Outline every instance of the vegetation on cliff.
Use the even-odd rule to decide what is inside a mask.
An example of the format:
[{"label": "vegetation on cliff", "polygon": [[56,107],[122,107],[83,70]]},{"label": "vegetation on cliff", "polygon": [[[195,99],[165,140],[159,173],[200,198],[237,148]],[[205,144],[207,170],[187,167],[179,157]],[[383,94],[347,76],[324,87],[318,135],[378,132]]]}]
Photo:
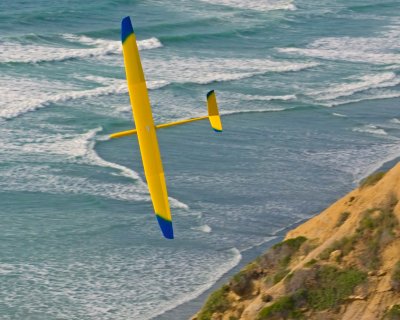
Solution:
[{"label": "vegetation on cliff", "polygon": [[202,320],[212,320],[323,319],[400,319],[400,205],[397,201],[400,197],[400,164],[387,173],[379,173],[372,175],[361,182],[360,187],[331,206],[322,213],[290,232],[284,241],[277,244],[230,279],[229,283],[211,295],[195,319]]}]

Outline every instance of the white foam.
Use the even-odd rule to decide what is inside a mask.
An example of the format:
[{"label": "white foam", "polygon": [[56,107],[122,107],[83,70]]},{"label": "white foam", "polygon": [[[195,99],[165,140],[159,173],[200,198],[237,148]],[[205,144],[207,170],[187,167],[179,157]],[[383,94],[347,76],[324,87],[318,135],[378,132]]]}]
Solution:
[{"label": "white foam", "polygon": [[81,144],[84,150],[82,157],[83,161],[87,161],[91,164],[94,164],[99,166],[112,168],[118,170],[121,175],[132,179],[137,181],[144,189],[147,188],[145,184],[138,174],[134,171],[124,166],[114,163],[105,160],[99,156],[95,150],[95,146],[96,140],[94,139],[96,134],[102,130],[102,128],[97,128],[90,131],[84,136],[83,141],[81,139]]},{"label": "white foam", "polygon": [[[277,238],[277,236],[267,236],[269,237],[264,237],[262,240],[255,243],[248,247],[243,248],[242,251],[243,252],[250,250],[258,246],[260,246]],[[287,229],[289,227],[284,227],[274,232],[274,234],[276,234],[283,230]]]},{"label": "white foam", "polygon": [[[1,131],[2,137],[0,145],[3,157],[10,161],[29,157],[31,165],[15,161],[16,165],[1,173],[0,184],[3,190],[43,192],[53,194],[61,194],[65,193],[76,194],[86,194],[122,200],[135,201],[149,201],[147,187],[135,172],[123,166],[105,161],[98,156],[94,149],[95,136],[102,128],[96,128],[82,134],[63,133],[60,127],[60,133],[48,134],[39,131],[31,130],[29,135],[14,130],[10,132],[5,130]],[[95,179],[88,179],[85,175],[73,176],[65,175],[53,166],[49,166],[52,162],[60,165],[72,163],[103,167],[112,168],[114,173],[130,178],[135,181],[125,181],[110,183]],[[99,175],[108,173],[103,170]]]},{"label": "white foam", "polygon": [[[96,136],[102,129],[96,128],[82,134],[58,133],[45,135],[31,131],[29,136],[16,132],[2,131],[2,138],[0,145],[4,156],[8,161],[24,158],[28,155],[40,164],[33,163],[34,168],[23,164],[12,168],[3,173],[0,181],[0,185],[3,190],[43,192],[53,194],[69,193],[74,194],[85,194],[126,201],[150,201],[147,185],[136,172],[124,166],[104,160],[95,151]],[[60,164],[65,163],[74,163],[113,169],[112,174],[126,177],[134,181],[124,181],[109,183],[94,179],[88,179],[83,176],[74,177],[62,174],[58,170],[47,165],[53,162]],[[169,197],[171,208],[189,210],[188,206],[176,199]]]},{"label": "white foam", "polygon": [[[120,94],[125,94],[128,92],[126,80],[109,78],[97,77],[94,76],[86,79],[100,83],[104,85],[91,89],[82,90],[67,83],[52,82],[35,79],[25,78],[0,77],[0,84],[4,91],[0,105],[0,118],[11,119],[32,111],[48,106],[52,104],[63,103],[73,100],[82,99],[89,99],[101,96]],[[148,81],[148,89],[157,89],[169,84],[165,80],[158,81]],[[24,93],[29,92],[29,95]]]},{"label": "white foam", "polygon": [[[95,150],[95,144],[96,142],[95,137],[98,132],[102,131],[102,128],[96,128],[72,140],[73,144],[71,150],[73,150],[74,158],[80,158],[75,162],[82,163],[86,163],[103,167],[106,167],[118,170],[120,175],[135,180],[135,185],[140,188],[140,193],[147,194],[146,199],[140,196],[140,200],[150,201],[147,184],[142,180],[138,173],[122,165],[107,161],[100,157]],[[169,201],[171,208],[189,210],[189,206],[175,198],[169,197]],[[66,148],[65,144],[60,147],[58,142],[57,145],[57,149],[65,150]],[[124,199],[124,196],[116,198]]]},{"label": "white foam", "polygon": [[[319,64],[307,62],[303,63],[256,59],[245,60],[241,59],[204,59],[188,58],[184,59],[172,58],[167,60],[143,60],[150,79],[147,83],[149,89],[157,89],[172,83],[190,83],[207,84],[218,81],[232,81],[270,72],[291,72],[313,67]],[[105,95],[124,94],[128,93],[126,80],[101,77],[92,75],[82,79],[102,84],[97,88],[83,90],[68,83],[48,82],[36,79],[4,77],[0,78],[0,84],[5,93],[0,104],[0,118],[11,119],[25,113],[57,103],[64,103],[71,100],[82,99],[88,99]],[[254,99],[269,100],[279,99],[284,100],[294,99],[295,95],[286,95],[282,96],[255,96]],[[152,79],[152,75],[157,75],[156,79]],[[29,92],[29,96],[23,94]],[[245,99],[251,99],[249,95]]]},{"label": "white foam", "polygon": [[186,204],[174,198],[170,197],[169,198],[169,202],[171,206],[172,207],[178,209],[189,210],[189,206]]},{"label": "white foam", "polygon": [[102,182],[96,179],[85,177],[84,175],[76,176],[68,176],[59,170],[47,165],[22,165],[16,166],[3,173],[0,179],[0,185],[3,190],[13,191],[36,192],[51,194],[62,194],[89,195],[123,201],[132,201],[136,202],[141,201],[150,202],[150,198],[148,195],[147,190],[140,186],[141,184],[129,182],[116,182],[112,183]]},{"label": "white foam", "polygon": [[376,135],[387,135],[387,132],[383,129],[377,127],[377,126],[371,124],[360,127],[354,128],[353,127],[353,131],[358,132],[366,133],[370,133]]},{"label": "white foam", "polygon": [[400,55],[397,53],[400,48],[400,25],[389,25],[389,27],[376,36],[368,37],[329,37],[316,40],[305,48],[278,48],[277,50],[282,53],[294,54],[330,60],[340,60],[356,62],[364,62],[381,65],[382,64],[400,64]]},{"label": "white foam", "polygon": [[[81,77],[83,76],[77,75],[76,74],[75,78],[83,80],[87,80],[98,83],[104,86],[105,87],[120,87],[124,86],[126,87],[125,91],[121,90],[114,93],[126,93],[128,92],[126,80],[124,79],[118,79],[106,77],[96,76],[92,75]],[[147,87],[149,90],[153,90],[161,88],[170,84],[168,81],[164,80],[147,80],[146,83]]]},{"label": "white foam", "polygon": [[248,10],[263,11],[263,12],[277,10],[289,10],[291,11],[296,10],[296,6],[294,5],[293,1],[281,0],[262,0],[264,1],[254,0],[245,1],[237,0],[202,0],[202,1],[213,4],[226,6],[236,8],[244,9]]},{"label": "white foam", "polygon": [[176,302],[171,305],[165,307],[163,311],[158,311],[152,314],[149,319],[154,319],[164,313],[175,308],[180,305],[196,298],[209,289],[215,284],[218,279],[219,279],[230,270],[237,266],[241,260],[242,256],[240,252],[237,248],[233,248],[229,250],[233,256],[231,260],[225,263],[213,272],[211,277],[208,282],[201,285],[189,293],[182,295],[174,301]]},{"label": "white foam", "polygon": [[332,113],[332,115],[339,117],[348,117],[346,115],[338,113]]},{"label": "white foam", "polygon": [[340,105],[359,102],[361,101],[372,100],[387,99],[396,98],[400,97],[400,92],[384,91],[380,91],[378,92],[374,92],[368,95],[366,95],[360,98],[352,99],[348,99],[333,101],[321,103],[319,103],[327,107],[332,107]]},{"label": "white foam", "polygon": [[396,118],[394,118],[390,120],[391,123],[400,124],[400,119]]},{"label": "white foam", "polygon": [[[219,251],[207,250],[203,251],[199,248],[186,248],[152,247],[140,243],[116,250],[105,249],[99,254],[87,254],[94,248],[91,244],[81,245],[79,254],[74,256],[62,255],[57,258],[10,265],[12,277],[5,277],[4,281],[9,288],[6,297],[7,306],[18,312],[16,315],[18,319],[23,319],[32,314],[37,314],[45,310],[48,318],[84,319],[85,318],[111,320],[134,319],[148,320],[154,318],[168,310],[197,297],[212,286],[222,276],[240,262],[242,254],[235,248]],[[84,225],[81,231],[86,232],[90,225]],[[44,303],[49,300],[53,301],[51,305]]]},{"label": "white foam", "polygon": [[204,225],[193,227],[190,229],[200,231],[206,233],[211,233],[212,229],[209,225],[205,224]]},{"label": "white foam", "polygon": [[[368,147],[363,146],[355,147],[350,144],[345,148],[339,150],[334,148],[330,150],[313,153],[305,153],[304,157],[309,159],[313,162],[324,166],[328,166],[353,177],[354,183],[358,182],[363,178],[381,167],[385,163],[398,157],[400,153],[400,145],[398,139],[388,139],[389,136],[381,135],[383,137],[387,137],[384,142],[383,139],[380,143],[368,144]],[[389,140],[394,140],[393,143]]]},{"label": "white foam", "polygon": [[[5,93],[0,104],[0,118],[11,119],[28,112],[42,108],[55,103],[63,103],[72,100],[87,98],[91,98],[105,95],[127,93],[127,88],[125,81],[115,79],[114,84],[108,86],[85,90],[67,90],[74,88],[66,84],[60,84],[53,82],[38,81],[34,79],[22,78],[0,78],[0,83],[4,85]],[[23,92],[29,92],[29,95],[23,94]]]},{"label": "white foam", "polygon": [[383,72],[385,73],[373,74],[369,74],[358,77],[357,78],[353,77],[346,79],[349,83],[343,83],[325,88],[321,90],[308,91],[308,95],[312,96],[319,101],[333,100],[338,98],[350,96],[356,93],[366,91],[371,89],[392,87],[400,84],[400,78],[396,76],[396,74],[392,72]]},{"label": "white foam", "polygon": [[304,62],[282,61],[267,59],[249,59],[227,58],[218,58],[208,59],[204,58],[171,57],[167,60],[163,59],[150,59],[152,60],[143,59],[143,63],[147,78],[151,80],[163,80],[172,83],[186,83],[209,84],[215,82],[231,81],[248,78],[267,73],[294,72],[314,67],[320,64],[313,62]]},{"label": "white foam", "polygon": [[[63,38],[73,43],[79,43],[89,46],[85,48],[74,48],[59,44],[55,44],[46,46],[35,44],[24,44],[16,42],[0,42],[0,63],[8,63],[12,62],[27,63],[33,63],[55,61],[62,61],[70,59],[83,59],[106,56],[112,54],[120,54],[122,50],[120,41],[107,40],[103,39],[95,39],[84,36],[68,35],[62,35]],[[163,47],[159,39],[153,38],[138,41],[139,50],[153,49]]]},{"label": "white foam", "polygon": [[255,101],[270,101],[279,100],[283,101],[294,100],[298,97],[297,96],[292,94],[288,95],[283,95],[279,96],[279,95],[274,96],[264,95],[253,95],[241,94],[237,94],[234,96],[242,100]]},{"label": "white foam", "polygon": [[0,275],[4,275],[11,274],[14,272],[15,272],[15,266],[12,264],[4,263],[0,263]]},{"label": "white foam", "polygon": [[[111,46],[109,47],[114,49],[118,48],[118,52],[122,52],[121,41],[109,40],[98,38],[96,39],[85,36],[80,36],[72,34],[63,34],[62,36],[63,38],[72,42],[78,42],[83,44],[88,45],[96,46],[105,48]],[[151,38],[137,41],[139,50],[146,50],[159,48],[163,46],[159,39],[153,37]]]},{"label": "white foam", "polygon": [[[282,53],[297,54],[318,58],[330,60],[342,60],[354,62],[366,62],[376,64],[396,64],[400,63],[400,58],[397,54],[385,53],[361,53],[355,50],[351,50],[343,52],[340,48],[334,49],[318,48],[279,48],[278,51]],[[351,48],[351,43],[347,45],[345,40],[342,44],[344,48]],[[345,47],[348,45],[350,47]]]},{"label": "white foam", "polygon": [[277,112],[284,111],[292,108],[276,108],[270,107],[272,108],[258,109],[253,109],[235,110],[225,110],[221,112],[221,115],[231,115],[249,113],[258,113]]},{"label": "white foam", "polygon": [[353,173],[355,177],[355,178],[354,182],[358,183],[363,179],[367,177],[380,168],[386,163],[396,159],[399,157],[400,151],[399,144],[396,144],[396,145],[385,148],[384,152],[381,153],[385,156],[379,159],[381,160],[376,161],[376,160],[366,166],[359,166],[360,169],[357,170],[355,174]]}]

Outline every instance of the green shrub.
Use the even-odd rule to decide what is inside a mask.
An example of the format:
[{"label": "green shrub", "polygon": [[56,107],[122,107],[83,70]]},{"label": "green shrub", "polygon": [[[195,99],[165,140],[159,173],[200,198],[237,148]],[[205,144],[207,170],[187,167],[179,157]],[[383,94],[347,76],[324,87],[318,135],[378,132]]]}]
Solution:
[{"label": "green shrub", "polygon": [[350,212],[346,211],[347,212],[342,212],[336,224],[336,227],[340,227],[348,218],[350,216]]},{"label": "green shrub", "polygon": [[394,238],[394,230],[398,225],[398,221],[393,213],[392,208],[381,209],[370,209],[365,212],[363,217],[360,221],[357,231],[357,236],[360,243],[364,244],[366,248],[363,255],[360,256],[361,263],[368,269],[375,269],[379,268],[381,262],[380,259],[380,249],[383,247]]},{"label": "green shrub", "polygon": [[325,265],[320,267],[317,271],[315,284],[307,289],[307,301],[311,308],[318,310],[322,310],[334,307],[340,304],[342,300],[351,294],[356,286],[365,281],[367,277],[365,273],[355,269],[351,269],[341,270],[334,267]]},{"label": "green shrub", "polygon": [[289,319],[301,319],[302,315],[300,311],[296,310],[295,299],[291,296],[285,296],[278,299],[275,303],[270,306],[263,308],[257,316],[257,320],[261,320],[282,319],[280,318]]},{"label": "green shrub", "polygon": [[[364,231],[373,230],[380,226],[381,226],[384,213],[383,210],[377,208],[373,208],[365,211],[364,215],[359,224],[359,226],[357,230],[359,233]],[[375,214],[375,218],[374,213],[379,213],[379,215]]]},{"label": "green shrub", "polygon": [[[359,261],[365,268],[374,270],[380,267],[380,249],[393,239],[395,234],[394,230],[399,224],[397,219],[394,215],[392,206],[385,209],[379,208],[374,208],[366,210],[359,224],[355,234],[341,239],[335,242],[321,253],[319,257],[320,259],[325,260],[329,259],[331,253],[336,250],[341,250],[341,255],[339,259],[347,255],[357,246],[358,249],[363,249],[361,254],[358,257]],[[391,201],[391,205],[395,202]],[[338,225],[340,220],[339,218]]]},{"label": "green shrub", "polygon": [[395,292],[400,292],[400,261],[398,261],[394,267],[391,277],[391,283],[393,290],[397,291]]},{"label": "green shrub", "polygon": [[329,259],[331,253],[336,250],[341,250],[342,253],[341,256],[346,256],[354,247],[356,243],[357,238],[354,236],[350,236],[352,237],[344,237],[341,239],[336,241],[329,247],[324,250],[320,255],[320,259],[325,260]]},{"label": "green shrub", "polygon": [[273,283],[275,284],[281,281],[290,271],[291,270],[285,269],[283,270],[281,270],[276,273],[273,278]]},{"label": "green shrub", "polygon": [[311,269],[304,269],[296,271],[293,277],[285,282],[285,286],[286,292],[295,292],[291,296],[294,302],[294,309],[298,309],[303,307],[307,307],[314,310],[323,310],[339,306],[353,291],[355,287],[363,282],[367,279],[367,274],[355,269],[339,269],[333,266],[325,265],[316,265]]},{"label": "green shrub", "polygon": [[198,320],[210,320],[212,316],[215,312],[222,312],[226,311],[229,307],[229,302],[227,298],[227,294],[230,288],[226,285],[214,292],[209,296],[205,304],[198,315]]},{"label": "green shrub", "polygon": [[273,246],[273,249],[277,249],[283,246],[288,246],[293,252],[297,251],[300,247],[307,239],[307,238],[303,236],[301,236],[294,238],[285,240],[285,241],[278,243]]},{"label": "green shrub", "polygon": [[392,306],[392,308],[388,310],[385,314],[384,319],[387,320],[400,320],[400,306],[399,304],[395,304],[397,305]]},{"label": "green shrub", "polygon": [[317,263],[317,260],[315,259],[311,259],[311,260],[307,262],[304,266],[308,268],[309,267],[311,267]]},{"label": "green shrub", "polygon": [[363,188],[375,185],[378,182],[383,178],[386,173],[387,172],[376,172],[367,177],[360,182],[360,188]]},{"label": "green shrub", "polygon": [[235,293],[239,295],[243,295],[251,291],[252,287],[252,279],[258,278],[258,274],[256,272],[257,264],[253,262],[248,265],[242,270],[233,276],[230,281],[230,287]]},{"label": "green shrub", "polygon": [[286,240],[276,244],[269,250],[258,259],[257,262],[259,267],[265,270],[268,270],[286,269],[290,262],[293,256],[295,255],[307,238],[302,236],[295,238]]}]

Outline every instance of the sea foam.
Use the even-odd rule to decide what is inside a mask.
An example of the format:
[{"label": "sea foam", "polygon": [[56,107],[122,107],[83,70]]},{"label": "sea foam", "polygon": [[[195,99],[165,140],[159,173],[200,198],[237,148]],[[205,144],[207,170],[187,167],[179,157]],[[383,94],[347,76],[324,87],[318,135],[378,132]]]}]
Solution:
[{"label": "sea foam", "polygon": [[357,127],[352,130],[356,132],[368,133],[378,135],[387,135],[387,132],[383,129],[371,124],[360,127]]},{"label": "sea foam", "polygon": [[204,58],[190,57],[192,58],[172,56],[167,59],[150,59],[152,60],[143,59],[143,63],[146,74],[152,81],[156,75],[158,80],[162,79],[172,83],[178,83],[182,84],[186,83],[207,84],[215,82],[223,82],[239,80],[269,73],[273,73],[296,72],[320,65],[316,62],[291,61],[270,59],[269,58],[261,59],[222,58]]},{"label": "sea foam", "polygon": [[[126,80],[120,79],[97,77],[93,76],[86,79],[92,81],[102,84],[103,85],[90,89],[81,89],[74,85],[55,81],[51,82],[30,78],[18,78],[4,77],[0,78],[0,83],[5,91],[0,102],[0,118],[11,119],[32,111],[55,104],[65,103],[69,101],[80,99],[90,99],[102,96],[122,94],[128,94]],[[168,82],[160,80],[161,81],[148,81],[147,85],[149,89],[157,89],[169,84]],[[30,92],[29,97],[23,94],[28,91]]]},{"label": "sea foam", "polygon": [[264,11],[264,12],[276,10],[287,10],[292,11],[297,9],[293,1],[281,0],[270,0],[262,1],[252,0],[248,1],[234,0],[202,0],[202,1],[213,4],[226,6],[230,7],[243,9],[247,10]]},{"label": "sea foam", "polygon": [[230,253],[231,257],[230,259],[221,264],[216,268],[214,268],[214,271],[208,280],[208,281],[196,287],[196,289],[184,295],[182,295],[176,299],[174,303],[169,306],[165,305],[162,311],[154,312],[148,319],[154,319],[158,316],[168,311],[173,309],[182,304],[196,298],[209,289],[214,285],[216,281],[229,271],[239,264],[242,258],[240,251],[236,248],[232,248],[227,251]]},{"label": "sea foam", "polygon": [[388,27],[377,36],[373,37],[327,37],[316,40],[305,48],[298,48],[292,47],[276,49],[282,53],[294,54],[330,60],[341,60],[355,62],[362,62],[380,65],[389,64],[400,64],[400,55],[397,53],[400,48],[400,25],[395,24]]},{"label": "sea foam", "polygon": [[[50,62],[63,61],[73,59],[86,59],[106,56],[112,54],[116,54],[120,55],[122,50],[120,41],[107,40],[103,39],[94,39],[89,37],[66,34],[60,37],[71,43],[69,47],[59,43],[55,43],[51,45],[44,45],[24,43],[8,41],[0,42],[0,63],[31,63]],[[155,37],[138,41],[139,50],[145,50],[158,48],[162,47],[161,42]],[[72,47],[74,43],[81,47]]]},{"label": "sea foam", "polygon": [[[3,156],[10,161],[24,158],[28,155],[37,159],[38,163],[33,164],[34,170],[29,165],[17,165],[2,173],[0,184],[3,190],[38,192],[44,192],[52,194],[84,194],[126,201],[150,201],[147,185],[135,171],[122,165],[104,160],[97,153],[95,149],[97,137],[103,128],[98,127],[81,134],[62,133],[62,128],[59,128],[59,133],[45,135],[32,129],[29,136],[24,135],[23,130],[19,133],[2,130],[2,139],[0,144]],[[108,182],[81,176],[60,175],[58,170],[49,165],[52,163],[57,164],[77,164],[110,169],[98,173],[98,175],[105,174],[119,175],[130,179],[131,181]],[[189,206],[176,199],[169,197],[171,208],[189,210]]]},{"label": "sea foam", "polygon": [[383,73],[373,74],[369,74],[357,77],[352,77],[343,80],[348,81],[337,85],[329,86],[321,90],[317,90],[309,91],[308,94],[312,96],[319,101],[336,100],[334,99],[350,96],[356,93],[366,91],[371,89],[380,88],[384,88],[397,86],[400,82],[400,78],[393,72],[385,72]]}]

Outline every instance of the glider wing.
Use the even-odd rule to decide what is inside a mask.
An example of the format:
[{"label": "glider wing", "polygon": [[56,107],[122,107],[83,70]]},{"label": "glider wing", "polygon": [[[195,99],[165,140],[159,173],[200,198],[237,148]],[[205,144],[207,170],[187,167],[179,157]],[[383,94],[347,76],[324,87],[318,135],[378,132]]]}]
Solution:
[{"label": "glider wing", "polygon": [[165,179],[161,159],[155,127],[153,120],[149,98],[136,40],[131,21],[129,17],[125,17],[122,21],[121,36],[126,74],[131,105],[139,143],[145,175],[157,220],[164,236],[169,239],[173,239],[173,231],[172,222]]},{"label": "glider wing", "polygon": [[219,116],[215,92],[211,91],[207,94],[208,116],[194,118],[163,124],[155,125],[153,119],[147,88],[134,31],[129,17],[125,17],[122,21],[121,28],[121,36],[125,68],[128,87],[133,116],[136,128],[131,130],[115,133],[109,137],[116,138],[136,134],[138,138],[141,155],[146,179],[157,220],[164,236],[169,239],[173,239],[173,229],[167,190],[156,133],[156,129],[174,126],[200,120],[209,119],[211,125],[214,130],[218,132],[222,132],[222,124]]}]

